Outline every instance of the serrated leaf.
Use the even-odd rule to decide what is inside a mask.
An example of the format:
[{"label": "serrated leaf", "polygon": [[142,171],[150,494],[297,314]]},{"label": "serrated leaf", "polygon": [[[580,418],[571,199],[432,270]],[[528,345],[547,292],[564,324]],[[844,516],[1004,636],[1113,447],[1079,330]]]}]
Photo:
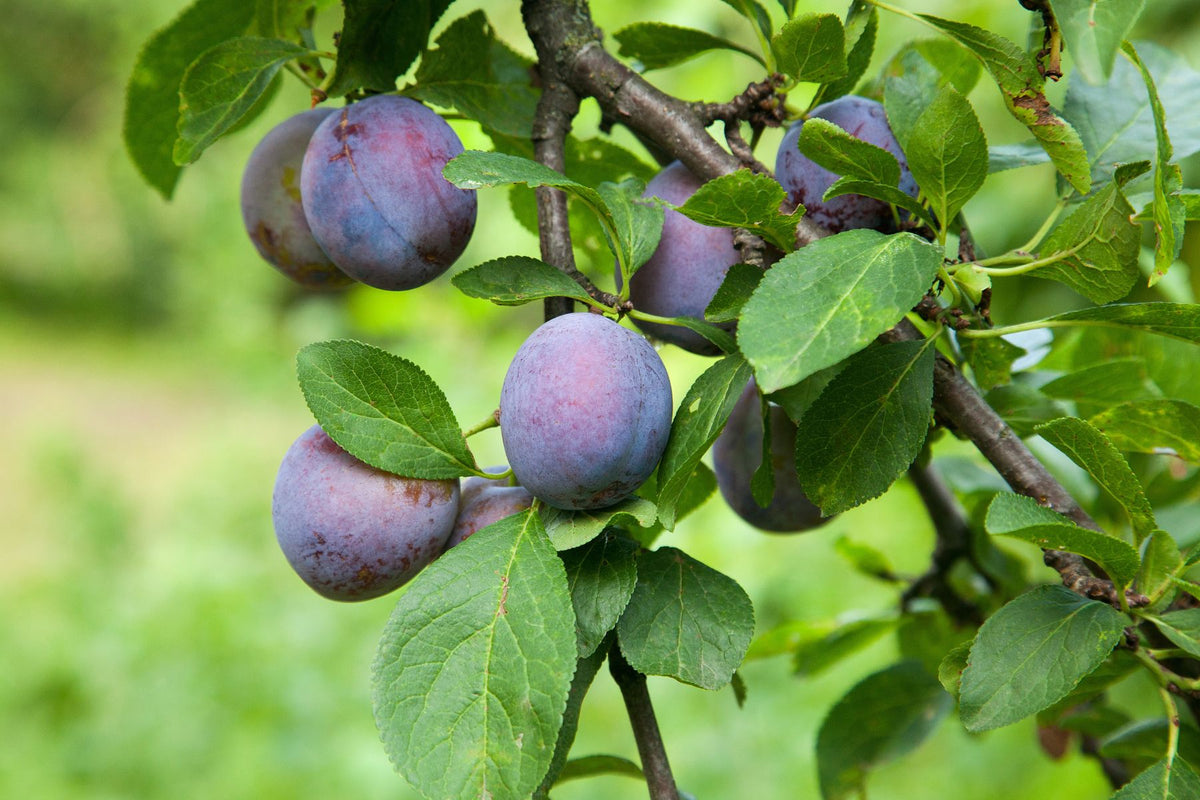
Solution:
[{"label": "serrated leaf", "polygon": [[760,449],[760,462],[751,477],[750,486],[752,498],[757,505],[762,508],[769,506],[775,493],[775,471],[772,462],[772,437],[770,408],[765,400],[759,395],[760,415],[762,430],[762,439]]},{"label": "serrated leaf", "polygon": [[452,107],[489,129],[513,136],[530,137],[539,94],[534,82],[531,61],[513,50],[497,37],[484,12],[479,10],[457,19],[438,36],[435,49],[425,51],[414,77],[416,85],[407,91],[412,96],[443,107]]},{"label": "serrated leaf", "polygon": [[762,57],[757,53],[728,40],[699,30],[655,22],[642,22],[629,25],[615,32],[612,37],[619,43],[619,56],[637,60],[645,70],[659,69],[683,63],[705,52],[716,50],[729,50],[747,55],[765,67]]},{"label": "serrated leaf", "polygon": [[1176,645],[1196,658],[1200,658],[1200,608],[1192,608],[1177,611],[1173,611],[1151,619],[1161,632]]},{"label": "serrated leaf", "polygon": [[1042,321],[1046,327],[1073,326],[1103,326],[1137,330],[1177,339],[1195,344],[1200,344],[1200,305],[1192,304],[1151,302],[1153,303],[1138,303],[1113,304],[1067,312],[1049,317]]},{"label": "serrated leaf", "polygon": [[309,344],[297,356],[298,376],[306,402],[323,429],[338,445],[371,466],[409,478],[444,479],[475,474],[477,467],[452,410],[439,386],[415,364],[381,349],[352,340],[337,340]]},{"label": "serrated leaf", "polygon": [[796,470],[808,496],[828,516],[845,511],[882,494],[918,455],[929,430],[933,384],[934,351],[930,339],[870,347],[853,356],[798,422],[796,441]]},{"label": "serrated leaf", "polygon": [[973,641],[969,640],[960,643],[947,652],[938,667],[938,679],[943,688],[957,700],[960,693],[962,673],[966,669]]},{"label": "serrated leaf", "polygon": [[770,177],[752,172],[748,169],[741,169],[705,183],[681,206],[673,206],[676,210],[700,224],[717,227],[744,228],[756,233],[785,252],[796,250],[795,230],[803,211],[799,209],[791,214],[782,214],[778,209],[786,199],[786,191]]},{"label": "serrated leaf", "polygon": [[[1077,129],[1089,156],[1093,184],[1097,186],[1110,179],[1118,165],[1157,158],[1158,145],[1154,113],[1144,80],[1137,67],[1123,60],[1117,60],[1107,84],[1093,87],[1082,81],[1070,81],[1064,104],[1064,115]],[[1141,59],[1153,78],[1163,105],[1171,142],[1177,158],[1184,158],[1200,150],[1200,76],[1183,57],[1159,45],[1140,43],[1138,48]]]},{"label": "serrated leaf", "polygon": [[576,736],[583,701],[608,653],[608,647],[600,647],[589,657],[579,659],[571,683],[561,725],[554,748],[554,753],[547,771],[537,789],[532,796],[532,800],[549,800],[549,790],[559,782],[580,776],[568,757]]},{"label": "serrated leaf", "polygon": [[1105,433],[1118,449],[1129,452],[1154,453],[1172,452],[1194,464],[1200,464],[1200,407],[1179,400],[1150,400],[1126,403],[1116,406],[1090,418],[1090,423]]},{"label": "serrated leaf", "polygon": [[185,73],[180,88],[180,114],[178,124],[178,137],[173,148],[173,157],[176,164],[182,166],[192,163],[212,144],[239,122],[263,95],[284,63],[313,53],[308,49],[284,40],[255,37],[240,37],[226,41],[207,50],[193,62]]},{"label": "serrated leaf", "polygon": [[[822,197],[823,202],[839,196],[850,194],[856,194],[875,198],[891,204],[910,213],[915,218],[934,229],[938,228],[936,219],[918,200],[896,187],[845,177],[841,177],[831,184]],[[806,125],[816,120],[810,120]]]},{"label": "serrated leaf", "polygon": [[1044,81],[1031,57],[1012,41],[990,31],[967,24],[923,14],[918,16],[944,31],[977,56],[992,75],[1000,89],[1010,113],[1030,130],[1046,151],[1060,173],[1082,195],[1091,189],[1088,155],[1078,132],[1051,107],[1043,91]]},{"label": "serrated leaf", "polygon": [[778,70],[801,82],[826,83],[846,76],[848,72],[845,50],[845,33],[839,18],[832,14],[806,14],[786,22],[771,42]]},{"label": "serrated leaf", "polygon": [[450,282],[467,296],[488,300],[498,305],[518,305],[550,297],[569,297],[584,302],[591,302],[591,298],[581,286],[557,268],[538,259],[522,256],[508,256],[485,262],[455,275]]},{"label": "serrated leaf", "polygon": [[1036,432],[1052,445],[1070,458],[1074,463],[1088,472],[1096,482],[1119,502],[1129,514],[1137,545],[1157,528],[1154,514],[1141,483],[1127,462],[1110,440],[1099,430],[1083,419],[1064,417],[1038,426]]},{"label": "serrated leaf", "polygon": [[[848,10],[844,24],[844,36],[849,47],[846,53],[847,72],[844,76],[824,83],[818,90],[810,104],[810,109],[852,92],[869,67],[874,50],[878,28],[878,13],[876,8],[854,0]],[[789,18],[793,15],[789,11]]]},{"label": "serrated leaf", "polygon": [[610,525],[634,525],[647,528],[655,523],[657,511],[654,504],[643,498],[634,496],[614,505],[600,509],[576,511],[562,510],[544,504],[541,510],[541,517],[550,539],[560,551],[578,547],[591,541]]},{"label": "serrated leaf", "polygon": [[406,72],[425,47],[432,28],[450,4],[451,0],[343,0],[344,16],[339,40],[336,67],[325,91],[330,97],[339,97],[357,88],[385,92],[394,90],[396,78]]},{"label": "serrated leaf", "polygon": [[639,179],[631,178],[619,183],[603,182],[596,189],[604,200],[613,221],[616,237],[615,242],[610,239],[609,246],[616,253],[619,247],[627,273],[623,275],[624,284],[654,254],[661,236],[665,213],[661,206],[641,199],[646,186]]},{"label": "serrated leaf", "polygon": [[760,387],[768,393],[786,387],[857,352],[894,324],[921,299],[929,288],[943,260],[937,247],[910,233],[888,235],[860,228],[819,240],[782,258],[768,273],[744,307],[738,331],[738,345],[753,367]]},{"label": "serrated leaf", "polygon": [[472,536],[435,561],[414,579],[398,602],[386,626],[372,670],[372,694],[376,720],[385,749],[396,768],[427,797],[527,796],[537,787],[550,765],[576,663],[574,625],[565,571],[535,512],[515,515]]},{"label": "serrated leaf", "polygon": [[769,394],[767,399],[782,407],[792,422],[798,423],[836,375],[844,368],[845,362],[840,363],[813,374],[794,385]]},{"label": "serrated leaf", "polygon": [[1056,702],[1103,662],[1122,638],[1128,618],[1108,605],[1082,597],[1061,586],[1041,586],[1016,598],[991,616],[979,630],[962,677],[959,704],[960,717],[968,731],[977,732],[999,728],[1029,716]]},{"label": "serrated leaf", "polygon": [[1050,6],[1062,32],[1067,51],[1071,56],[1080,75],[1091,84],[1098,85],[1107,81],[1112,70],[1118,49],[1144,7],[1144,0],[1050,0]]},{"label": "serrated leaf", "polygon": [[172,155],[178,132],[180,84],[189,65],[212,46],[245,33],[254,20],[254,5],[240,0],[197,0],[166,26],[160,29],[146,41],[132,70],[126,92],[123,126],[123,137],[131,159],[145,180],[166,199],[170,200],[181,172]]},{"label": "serrated leaf", "polygon": [[1049,162],[1049,154],[1035,141],[1022,143],[1005,145],[997,145],[989,147],[989,174],[1023,167],[1039,165]]},{"label": "serrated leaf", "polygon": [[798,145],[801,152],[819,165],[845,178],[853,178],[895,187],[899,183],[901,171],[898,159],[888,151],[853,136],[837,125],[822,118],[814,117],[807,120],[801,128]]},{"label": "serrated leaf", "polygon": [[1177,758],[1170,762],[1164,759],[1155,763],[1113,794],[1110,800],[1200,800],[1200,779],[1182,758]]},{"label": "serrated leaf", "polygon": [[986,140],[981,126],[969,101],[954,88],[946,86],[940,90],[931,103],[918,117],[905,149],[909,167],[934,215],[946,227],[964,205],[982,186],[988,171],[988,153]]},{"label": "serrated leaf", "polygon": [[[1172,726],[1165,716],[1129,721],[1110,732],[1100,741],[1098,754],[1102,757],[1120,759],[1132,765],[1152,764],[1167,751]],[[1200,745],[1197,741],[1199,733],[1195,727],[1183,720],[1179,720],[1176,748],[1176,758],[1182,758],[1190,764],[1200,763]]]},{"label": "serrated leaf", "polygon": [[770,17],[765,8],[755,0],[722,0],[757,27],[759,31],[765,39],[770,40],[772,36],[772,26]]},{"label": "serrated leaf", "polygon": [[720,286],[705,310],[705,320],[715,323],[729,322],[737,319],[743,306],[763,278],[764,271],[760,268],[744,263],[738,263],[731,265]]},{"label": "serrated leaf", "polygon": [[946,39],[923,39],[912,42],[911,46],[927,62],[940,73],[943,85],[947,83],[963,95],[967,97],[977,84],[982,72],[981,62],[975,58],[974,54],[954,40]]},{"label": "serrated leaf", "polygon": [[1178,545],[1170,534],[1162,530],[1156,530],[1150,536],[1145,545],[1141,568],[1137,580],[1137,585],[1141,593],[1150,597],[1152,606],[1165,596],[1174,585],[1173,578],[1182,569],[1184,562]]},{"label": "serrated leaf", "polygon": [[562,552],[561,557],[565,566],[576,622],[576,639],[580,658],[591,655],[615,626],[633,594],[637,581],[637,563],[638,546],[634,541],[614,533],[604,533],[583,546]]},{"label": "serrated leaf", "polygon": [[255,20],[254,31],[257,35],[269,38],[277,38],[304,43],[305,35],[310,33],[309,28],[310,14],[314,11],[316,4],[315,0],[255,0]]},{"label": "serrated leaf", "polygon": [[719,435],[735,404],[751,377],[750,367],[740,356],[732,355],[723,358],[712,365],[692,384],[676,411],[666,449],[658,467],[658,518],[669,531],[675,527],[677,504],[697,465]]},{"label": "serrated leaf", "polygon": [[1077,526],[1066,517],[1052,510],[1039,505],[1031,498],[1008,493],[999,493],[988,507],[984,524],[988,534],[1008,536],[1030,542],[1046,549],[1060,550],[1085,556],[1098,563],[1119,587],[1128,586],[1136,575],[1141,563],[1137,549],[1121,539]]},{"label": "serrated leaf", "polygon": [[958,343],[965,359],[970,366],[977,386],[985,392],[1002,385],[1008,384],[1012,378],[1012,366],[1015,361],[1027,352],[1024,349],[1000,337],[982,339],[960,338]]},{"label": "serrated leaf", "polygon": [[[1055,262],[1028,274],[1063,283],[1096,303],[1112,302],[1127,295],[1140,274],[1138,263],[1141,233],[1140,226],[1130,221],[1133,210],[1119,188],[1125,181],[1115,180],[1106,184],[1068,216],[1046,239],[1039,254],[1044,258],[1055,258]],[[1128,175],[1145,170],[1130,169]]]},{"label": "serrated leaf", "polygon": [[706,689],[717,689],[727,684],[742,661],[754,630],[754,616],[751,603],[744,590],[731,578],[699,562],[676,548],[665,547],[642,554],[639,559],[637,587],[618,625],[618,637],[622,653],[634,669],[648,675],[662,675]]},{"label": "serrated leaf", "polygon": [[1149,379],[1145,359],[1138,357],[1116,358],[1096,363],[1063,375],[1043,385],[1040,391],[1051,397],[1074,401],[1081,412],[1092,413],[1112,405],[1130,400],[1158,398],[1161,394]]},{"label": "serrated leaf", "polygon": [[930,735],[953,706],[953,700],[917,662],[905,661],[869,676],[854,687],[829,710],[817,735],[816,752],[820,790],[824,800],[833,800],[862,793],[869,772],[916,749]]}]

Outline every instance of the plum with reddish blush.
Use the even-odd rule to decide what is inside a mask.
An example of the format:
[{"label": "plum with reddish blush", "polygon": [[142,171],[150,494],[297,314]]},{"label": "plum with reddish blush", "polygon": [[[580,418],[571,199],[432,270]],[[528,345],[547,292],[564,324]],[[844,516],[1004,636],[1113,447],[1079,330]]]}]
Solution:
[{"label": "plum with reddish blush", "polygon": [[[446,546],[447,551],[483,528],[504,518],[528,509],[532,504],[534,498],[525,488],[509,484],[507,480],[499,480],[472,476],[462,481],[458,516]],[[488,468],[489,473],[503,472],[506,468]]]}]

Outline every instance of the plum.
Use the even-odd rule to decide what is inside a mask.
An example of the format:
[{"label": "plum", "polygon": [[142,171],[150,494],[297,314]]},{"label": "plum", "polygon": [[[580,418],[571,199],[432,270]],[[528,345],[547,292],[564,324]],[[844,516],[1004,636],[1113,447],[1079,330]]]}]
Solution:
[{"label": "plum", "polygon": [[300,180],[302,162],[311,136],[320,123],[332,113],[333,109],[313,109],[293,116],[274,127],[254,148],[243,173],[241,188],[241,208],[244,225],[259,254],[283,274],[300,284],[312,288],[333,288],[348,285],[353,280],[336,267],[314,239],[302,206]]},{"label": "plum", "polygon": [[[887,231],[894,229],[894,220],[888,203],[859,195],[845,195],[823,202],[823,194],[840,176],[819,166],[800,152],[798,143],[804,120],[792,126],[784,136],[777,155],[776,178],[789,194],[791,202],[805,205],[807,217],[835,233],[858,228],[869,228]],[[916,196],[917,188],[902,151],[887,121],[883,106],[874,100],[849,94],[817,107],[807,115],[832,122],[854,137],[887,150],[898,159],[901,168],[900,189],[911,196]]]},{"label": "plum", "polygon": [[751,480],[762,461],[763,429],[761,407],[756,385],[752,379],[736,403],[724,428],[712,447],[714,470],[720,492],[728,504],[743,520],[760,529],[775,532],[799,532],[813,529],[829,521],[804,493],[796,473],[794,458],[797,427],[788,417],[783,408],[770,403],[770,455],[775,487],[771,502],[765,508],[756,502],[751,491]]},{"label": "plum", "polygon": [[[735,248],[732,229],[704,226],[671,209],[666,209],[661,239],[653,255],[634,275],[630,282],[630,299],[638,310],[661,316],[688,316],[703,319],[705,310],[720,286],[730,266],[741,259]],[[648,183],[643,197],[658,197],[675,205],[683,204],[703,183],[680,162],[676,161],[667,166]],[[701,355],[717,355],[721,350],[700,335],[684,327],[635,320],[635,324],[649,335]]]},{"label": "plum", "polygon": [[628,497],[653,471],[666,446],[672,418],[672,399],[670,382],[660,357],[642,336],[602,316],[589,313],[573,313],[554,318],[537,328],[519,348],[505,376],[500,399],[500,423],[504,448],[518,482],[534,496],[555,507],[570,510],[602,508]]},{"label": "plum", "polygon": [[400,477],[371,467],[344,451],[316,424],[298,438],[284,456],[274,488],[272,513],[278,543],[291,566],[310,587],[328,599],[347,601],[367,600],[387,593],[404,584],[441,553],[453,527],[458,510],[459,480],[423,480]]},{"label": "plum", "polygon": [[443,118],[415,100],[393,95],[376,95],[343,108],[326,118],[313,134],[304,158],[301,180],[302,203],[314,237],[336,265],[349,276],[379,289],[406,290],[428,283],[446,271],[466,247],[474,228],[477,208],[475,192],[454,187],[441,175],[446,163],[464,150],[460,140]]},{"label": "plum", "polygon": [[[534,498],[524,487],[512,485],[505,479],[498,480],[472,476],[462,481],[458,515],[445,549],[448,550],[481,529],[504,518],[529,508]],[[489,468],[487,472],[503,472],[507,467]]]}]

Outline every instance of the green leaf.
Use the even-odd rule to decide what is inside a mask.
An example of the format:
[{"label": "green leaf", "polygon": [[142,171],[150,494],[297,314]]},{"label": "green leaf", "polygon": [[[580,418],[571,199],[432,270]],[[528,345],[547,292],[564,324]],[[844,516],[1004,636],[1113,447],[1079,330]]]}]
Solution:
[{"label": "green leaf", "polygon": [[628,280],[654,253],[660,240],[664,218],[663,208],[656,204],[643,201],[642,195],[646,187],[639,179],[631,178],[619,183],[606,182],[599,184],[597,190],[610,212],[616,234],[616,241],[609,240],[609,247],[617,254],[619,248],[628,271],[623,279]]},{"label": "green leaf", "polygon": [[1098,563],[1118,586],[1127,587],[1136,575],[1140,565],[1140,560],[1137,550],[1127,542],[1108,535],[1077,526],[1064,516],[1039,505],[1032,498],[1006,493],[999,493],[988,507],[984,525],[989,534],[1008,536],[1030,542],[1046,549],[1055,549],[1082,555]]},{"label": "green leaf", "polygon": [[[562,724],[559,729],[550,766],[537,789],[532,796],[532,800],[549,800],[549,789],[559,782],[580,776],[568,757],[576,736],[582,704],[600,668],[608,656],[608,647],[600,647],[590,657],[579,659],[569,690]],[[642,776],[639,768],[638,777]]]},{"label": "green leaf", "polygon": [[854,687],[830,709],[818,732],[816,750],[819,781],[822,797],[829,800],[864,794],[864,785],[870,771],[914,750],[930,735],[953,706],[952,697],[916,662],[904,661],[869,676]]},{"label": "green leaf", "polygon": [[564,766],[555,784],[569,780],[600,775],[620,775],[637,779],[644,780],[644,775],[640,767],[635,763],[623,757],[608,755],[594,755],[571,759]]},{"label": "green leaf", "polygon": [[574,625],[565,572],[535,513],[517,514],[476,534],[437,559],[415,578],[398,602],[384,630],[372,669],[372,694],[376,720],[385,749],[396,768],[425,796],[445,798],[481,797],[493,793],[526,797],[538,786],[550,764],[576,664]]},{"label": "green leaf", "polygon": [[676,411],[666,449],[658,467],[658,489],[657,502],[659,519],[668,530],[675,528],[677,504],[697,465],[719,435],[735,404],[751,377],[749,366],[740,356],[732,355],[723,358],[712,365],[692,384]]},{"label": "green leaf", "polygon": [[778,209],[786,199],[786,192],[777,182],[767,176],[742,169],[705,183],[681,206],[673,206],[676,210],[700,224],[717,227],[745,228],[759,235],[785,252],[796,250],[795,230],[804,210],[800,209],[789,215],[782,214]]},{"label": "green leaf", "polygon": [[1039,143],[1035,141],[1015,144],[990,146],[989,151],[989,174],[1028,166],[1040,165],[1049,162],[1049,156]]},{"label": "green leaf", "polygon": [[518,305],[550,297],[570,297],[586,303],[592,302],[590,297],[581,286],[561,271],[539,259],[522,256],[508,256],[485,262],[455,275],[450,282],[467,296],[488,300],[498,305]]},{"label": "green leaf", "polygon": [[942,39],[923,39],[912,42],[910,46],[941,75],[941,85],[949,84],[961,94],[966,96],[974,89],[981,75],[981,63],[971,51],[958,44],[956,40]]},{"label": "green leaf", "polygon": [[799,676],[809,677],[817,675],[870,645],[886,634],[895,631],[901,621],[898,616],[890,615],[881,617],[857,619],[833,626],[819,635],[803,637],[794,645],[792,663],[794,673]]},{"label": "green leaf", "polygon": [[385,92],[394,90],[396,78],[406,72],[425,47],[432,28],[450,4],[451,0],[343,0],[344,16],[338,47],[337,63],[332,77],[325,90],[330,97],[339,97],[357,88]]},{"label": "green leaf", "polygon": [[1043,385],[1040,390],[1047,396],[1074,401],[1080,410],[1091,409],[1090,414],[1115,404],[1136,399],[1152,399],[1161,396],[1161,392],[1149,381],[1146,360],[1140,357],[1114,357],[1109,360],[1096,363],[1063,375]]},{"label": "green leaf", "polygon": [[985,400],[1014,430],[1021,437],[1033,435],[1036,426],[1050,420],[1069,415],[1070,411],[1064,404],[1045,395],[1025,380],[1013,380],[1008,384],[996,387],[986,393]]},{"label": "green leaf", "polygon": [[744,657],[754,629],[754,616],[751,602],[742,588],[732,579],[699,562],[676,548],[664,547],[641,554],[638,563],[638,584],[617,628],[621,650],[633,668],[647,675],[662,675],[706,689],[718,689],[727,684]]},{"label": "green leaf", "polygon": [[984,391],[1009,383],[1012,378],[1012,363],[1026,353],[1024,349],[1000,337],[980,339],[961,338],[958,343],[965,359],[970,366],[977,386]]},{"label": "green leaf", "polygon": [[756,26],[765,39],[770,40],[773,32],[770,17],[765,8],[755,0],[722,0]]},{"label": "green leaf", "polygon": [[836,363],[858,351],[896,323],[926,294],[942,262],[939,248],[910,233],[886,235],[868,229],[849,230],[813,243],[777,262],[744,306],[738,332],[738,344],[752,365],[761,388],[768,393],[795,384],[812,373]]},{"label": "green leaf", "polygon": [[323,429],[341,447],[371,466],[406,477],[429,479],[445,479],[475,474],[478,466],[463,437],[452,410],[438,385],[415,364],[381,349],[352,340],[337,340],[309,344],[297,355],[298,377],[308,406]]},{"label": "green leaf", "polygon": [[765,508],[769,506],[775,493],[775,472],[771,456],[772,442],[771,419],[770,406],[760,394],[760,416],[762,428],[762,438],[760,450],[760,462],[751,477],[750,486],[752,499],[760,507]]},{"label": "green leaf", "polygon": [[616,533],[606,532],[580,547],[561,552],[575,614],[577,647],[581,658],[591,655],[615,626],[633,594],[637,581],[637,563],[638,545],[633,541]]},{"label": "green leaf", "polygon": [[1200,800],[1200,779],[1182,758],[1177,758],[1170,762],[1165,759],[1156,762],[1112,795],[1111,800]]},{"label": "green leaf", "polygon": [[771,42],[778,70],[802,82],[825,83],[847,76],[848,72],[845,50],[845,33],[840,20],[834,14],[806,14],[786,22]]},{"label": "green leaf", "polygon": [[793,386],[778,390],[768,395],[769,400],[781,406],[792,421],[798,423],[836,375],[844,368],[845,362],[840,363],[814,373]]},{"label": "green leaf", "polygon": [[810,109],[852,92],[868,69],[874,50],[878,28],[878,13],[876,7],[854,0],[847,12],[844,28],[844,35],[849,48],[846,53],[847,74],[842,77],[824,83],[818,90],[810,104]]},{"label": "green leaf", "polygon": [[915,42],[900,50],[892,59],[884,72],[884,103],[890,126],[902,149],[907,151],[909,140],[916,128],[917,121],[944,87],[953,87],[965,95],[979,78],[980,66],[972,54],[952,41],[942,39]]},{"label": "green leaf", "polygon": [[1141,568],[1137,580],[1138,589],[1150,598],[1153,604],[1163,598],[1174,585],[1173,578],[1182,569],[1184,562],[1178,545],[1170,534],[1162,530],[1156,530],[1150,536],[1145,545]]},{"label": "green leaf", "polygon": [[439,35],[436,49],[425,51],[415,75],[416,85],[407,91],[412,96],[443,107],[452,107],[489,129],[513,136],[530,137],[539,93],[533,81],[531,61],[514,51],[498,38],[483,11],[475,11],[456,20]]},{"label": "green leaf", "polygon": [[807,496],[828,516],[845,511],[882,494],[919,454],[930,426],[935,350],[930,339],[869,347],[851,358],[799,421],[796,439],[796,469]]},{"label": "green leaf", "polygon": [[741,309],[762,280],[764,273],[763,269],[744,263],[737,263],[730,267],[717,291],[705,310],[705,319],[710,322],[717,323],[734,321],[739,317]]},{"label": "green leaf", "polygon": [[1041,586],[1014,599],[985,621],[972,645],[968,665],[962,675],[959,709],[961,718],[968,731],[977,732],[999,728],[1025,718],[1055,703],[1102,663],[1121,640],[1128,618],[1108,605],[1082,597],[1061,586]]},{"label": "green leaf", "polygon": [[[896,187],[847,177],[843,177],[836,180],[824,193],[822,200],[826,201],[842,195],[855,194],[876,198],[905,210],[934,230],[938,227],[936,219],[918,200]],[[817,119],[813,118],[804,126],[806,127]]]},{"label": "green leaf", "polygon": [[1070,458],[1074,463],[1088,472],[1096,482],[1119,502],[1129,515],[1135,535],[1135,544],[1139,544],[1157,528],[1153,511],[1141,483],[1125,459],[1109,439],[1099,430],[1085,420],[1071,417],[1064,417],[1039,426],[1035,431],[1052,445]]},{"label": "green leaf", "polygon": [[1129,452],[1154,453],[1171,452],[1194,464],[1200,464],[1200,407],[1178,400],[1152,400],[1124,403],[1094,416],[1089,421],[1108,436],[1118,449]]},{"label": "green leaf", "polygon": [[[1078,131],[1089,157],[1093,184],[1097,186],[1111,179],[1117,165],[1156,159],[1159,148],[1153,109],[1142,74],[1136,66],[1123,60],[1118,60],[1107,83],[1102,86],[1091,86],[1082,81],[1070,81],[1064,104],[1064,115]],[[1176,158],[1184,158],[1200,150],[1200,73],[1193,69],[1185,58],[1163,47],[1149,43],[1140,43],[1138,50],[1144,65],[1152,76],[1162,102]]]},{"label": "green leaf", "polygon": [[284,40],[253,37],[240,37],[223,42],[205,51],[185,72],[180,89],[179,137],[172,150],[175,163],[181,166],[192,163],[211,145],[238,123],[263,95],[284,63],[312,53],[308,49]]},{"label": "green leaf", "polygon": [[1050,6],[1062,32],[1067,52],[1071,55],[1078,73],[1091,84],[1098,85],[1107,81],[1112,71],[1118,49],[1142,10],[1145,0],[1050,0]]},{"label": "green leaf", "polygon": [[807,120],[801,128],[798,145],[801,152],[819,165],[843,177],[854,178],[895,187],[899,182],[901,172],[898,160],[888,151],[853,136],[835,124],[824,119],[814,117]]},{"label": "green leaf", "polygon": [[1170,337],[1195,344],[1200,344],[1200,305],[1191,304],[1150,302],[1152,303],[1137,303],[1112,304],[1094,308],[1086,308],[1056,315],[1043,320],[1047,327],[1069,326],[1102,326],[1138,330]]},{"label": "green leaf", "polygon": [[[1057,258],[1052,264],[1029,272],[1035,276],[1063,283],[1096,303],[1105,303],[1120,299],[1128,293],[1140,275],[1138,263],[1141,233],[1140,226],[1130,221],[1133,211],[1120,189],[1125,180],[1115,180],[1106,184],[1082,204],[1053,231],[1043,244],[1040,255],[1044,258]],[[1145,170],[1129,169],[1131,173]]]},{"label": "green leaf", "polygon": [[[1166,752],[1171,731],[1171,725],[1165,716],[1129,721],[1108,732],[1099,743],[1099,755],[1106,758],[1121,759],[1135,768],[1148,764],[1152,764]],[[1176,756],[1191,764],[1200,763],[1200,743],[1196,740],[1200,732],[1188,722],[1179,720]]]},{"label": "green leaf", "polygon": [[966,669],[973,641],[968,640],[957,645],[947,652],[939,665],[938,672],[938,679],[943,688],[957,699],[960,693],[962,674]]},{"label": "green leaf", "polygon": [[1012,41],[982,28],[928,15],[918,15],[944,31],[977,56],[992,75],[1000,89],[1010,113],[1030,130],[1046,151],[1060,173],[1082,195],[1091,189],[1088,155],[1080,136],[1072,126],[1052,109],[1043,91],[1044,81],[1031,57]]},{"label": "green leaf", "polygon": [[132,70],[126,92],[123,126],[124,141],[131,159],[145,180],[167,200],[171,198],[181,171],[173,158],[179,115],[179,90],[185,71],[205,50],[224,41],[243,35],[254,21],[254,5],[240,0],[197,0],[167,25],[160,29],[146,41]]},{"label": "green leaf", "polygon": [[905,149],[909,167],[933,213],[946,226],[982,185],[988,173],[988,153],[986,140],[981,126],[969,101],[950,86],[944,86],[918,118]]},{"label": "green leaf", "polygon": [[306,43],[306,39],[311,37],[310,16],[315,9],[316,4],[315,0],[256,0],[255,5],[256,10],[254,30],[255,34],[263,37],[285,39],[299,43]]},{"label": "green leaf", "polygon": [[610,525],[635,525],[639,527],[648,527],[654,524],[657,512],[654,504],[643,498],[634,496],[614,505],[600,509],[576,511],[570,511],[543,505],[540,513],[549,538],[560,551],[578,547],[591,541]]},{"label": "green leaf", "polygon": [[889,559],[881,550],[862,542],[853,540],[844,535],[835,540],[835,551],[858,572],[867,576],[883,580],[891,581],[896,579],[896,574]]},{"label": "green leaf", "polygon": [[629,25],[615,32],[612,37],[619,43],[619,56],[639,61],[645,71],[678,65],[710,50],[729,50],[747,55],[765,67],[762,57],[757,53],[730,41],[699,30],[654,22],[642,22]]}]

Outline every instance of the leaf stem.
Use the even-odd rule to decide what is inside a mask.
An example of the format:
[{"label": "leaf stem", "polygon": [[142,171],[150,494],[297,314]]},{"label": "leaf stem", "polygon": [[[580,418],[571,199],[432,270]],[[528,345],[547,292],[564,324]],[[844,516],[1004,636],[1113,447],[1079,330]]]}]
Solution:
[{"label": "leaf stem", "polygon": [[1024,246],[1017,248],[1017,252],[1031,253],[1035,252],[1067,206],[1070,193],[1060,197],[1058,202],[1038,230]]},{"label": "leaf stem", "polygon": [[1173,696],[1166,687],[1160,687],[1159,693],[1166,709],[1168,725],[1168,736],[1167,751],[1165,756],[1168,776],[1164,779],[1169,781],[1170,770],[1178,749],[1180,726],[1179,712]]},{"label": "leaf stem", "polygon": [[880,0],[866,0],[869,4],[881,9],[924,24],[929,26],[929,23],[917,15],[904,9],[894,6]]},{"label": "leaf stem", "polygon": [[681,800],[670,768],[644,675],[632,668],[625,659],[618,646],[614,643],[609,652],[609,668],[614,680],[621,691],[637,745],[651,800]]},{"label": "leaf stem", "polygon": [[1081,246],[1058,252],[1050,256],[1029,261],[1026,263],[1010,267],[990,267],[977,263],[976,267],[985,274],[996,277],[1004,277],[1021,275],[1053,264],[1073,255],[1080,250]]}]

